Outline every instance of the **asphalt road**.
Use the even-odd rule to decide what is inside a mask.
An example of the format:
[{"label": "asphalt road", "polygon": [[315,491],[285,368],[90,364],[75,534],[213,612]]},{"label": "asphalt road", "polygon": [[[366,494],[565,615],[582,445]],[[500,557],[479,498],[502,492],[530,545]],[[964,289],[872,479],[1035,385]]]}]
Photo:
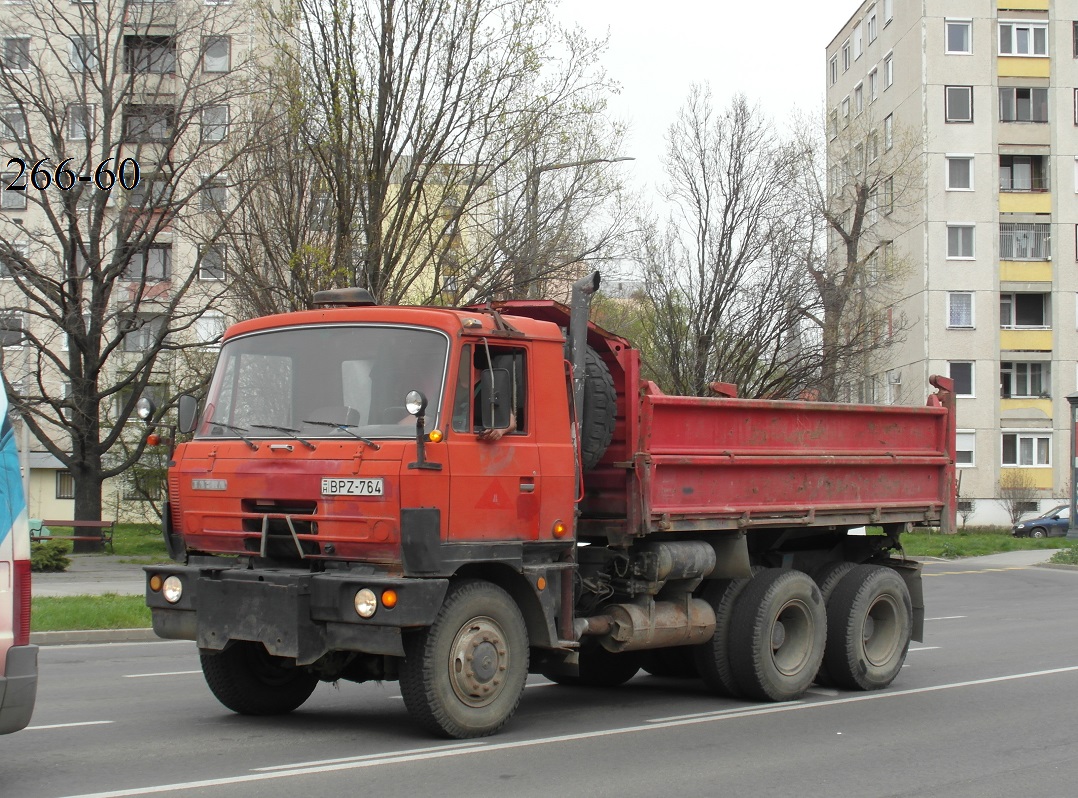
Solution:
[{"label": "asphalt road", "polygon": [[850,694],[815,688],[802,702],[761,705],[711,697],[697,682],[660,679],[641,674],[619,690],[559,688],[533,676],[515,719],[500,736],[477,741],[451,742],[429,738],[409,721],[395,683],[321,685],[302,709],[284,718],[243,718],[225,711],[205,688],[192,644],[171,642],[42,648],[39,702],[30,729],[0,739],[0,797],[7,798],[150,795],[201,796],[544,796],[858,796],[1072,796],[1078,793],[1078,749],[1074,706],[1078,688],[1078,571],[970,561],[926,566],[927,640],[912,645],[906,668],[888,691]]}]

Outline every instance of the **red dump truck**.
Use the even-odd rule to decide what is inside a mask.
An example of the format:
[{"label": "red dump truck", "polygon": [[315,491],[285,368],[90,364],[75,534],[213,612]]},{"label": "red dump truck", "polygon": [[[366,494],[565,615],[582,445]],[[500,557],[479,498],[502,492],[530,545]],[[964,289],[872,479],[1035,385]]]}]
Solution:
[{"label": "red dump truck", "polygon": [[[360,288],[320,292],[314,309],[244,321],[228,329],[205,401],[181,396],[178,428],[194,436],[174,449],[163,532],[174,564],[147,567],[147,599],[158,636],[196,641],[207,685],[227,708],[245,714],[287,713],[302,705],[319,681],[399,680],[409,714],[435,733],[460,739],[494,733],[515,713],[529,670],[564,684],[617,686],[644,669],[659,675],[698,674],[715,693],[755,700],[794,700],[815,681],[850,689],[884,688],[898,675],[911,639],[921,640],[923,606],[919,566],[901,556],[899,534],[911,524],[953,526],[955,417],[951,383],[940,377],[925,408],[737,399],[724,385],[708,398],[668,396],[640,376],[639,352],[627,341],[588,322],[588,303],[600,280],[597,273],[575,284],[572,308],[547,300],[464,308],[378,306]],[[866,525],[880,533],[850,536],[849,529]]]}]

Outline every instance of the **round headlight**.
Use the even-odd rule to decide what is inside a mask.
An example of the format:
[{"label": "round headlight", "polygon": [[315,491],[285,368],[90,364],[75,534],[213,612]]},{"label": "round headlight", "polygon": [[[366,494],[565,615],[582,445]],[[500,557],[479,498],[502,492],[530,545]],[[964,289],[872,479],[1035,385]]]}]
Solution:
[{"label": "round headlight", "polygon": [[156,409],[153,401],[149,397],[143,396],[136,402],[136,413],[139,418],[144,421],[149,421],[152,417]]},{"label": "round headlight", "polygon": [[174,604],[180,601],[182,597],[183,589],[182,580],[177,576],[174,575],[166,577],[162,586],[162,594],[167,602]]},{"label": "round headlight", "polygon": [[375,593],[371,590],[367,588],[362,588],[355,594],[354,603],[355,609],[358,615],[363,618],[369,618],[373,616],[377,608],[377,601]]}]

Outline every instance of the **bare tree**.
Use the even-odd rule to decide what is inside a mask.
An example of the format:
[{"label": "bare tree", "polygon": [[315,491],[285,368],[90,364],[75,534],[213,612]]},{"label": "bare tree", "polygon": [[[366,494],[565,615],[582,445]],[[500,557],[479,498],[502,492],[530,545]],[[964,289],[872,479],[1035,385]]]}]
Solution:
[{"label": "bare tree", "polygon": [[580,261],[604,255],[618,234],[618,221],[589,226],[615,187],[606,164],[617,157],[623,131],[606,117],[606,97],[613,87],[596,64],[603,45],[553,23],[550,0],[480,0],[465,4],[432,0],[347,0],[336,4],[299,0],[285,16],[269,14],[267,30],[280,56],[271,67],[272,81],[284,89],[290,105],[269,130],[282,149],[271,157],[284,168],[266,177],[246,217],[251,237],[239,274],[255,284],[244,294],[272,300],[274,309],[304,305],[316,288],[349,283],[367,286],[379,301],[458,301],[466,297],[525,292],[524,282],[544,278]]},{"label": "bare tree", "polygon": [[[122,473],[140,458],[145,444],[124,441],[124,430],[141,395],[152,392],[163,406],[182,377],[180,353],[207,344],[205,311],[219,299],[225,285],[215,241],[248,188],[228,179],[248,151],[242,107],[250,89],[238,25],[245,13],[241,5],[213,5],[191,0],[144,4],[110,0],[90,3],[44,0],[6,6],[1,16],[6,60],[0,73],[5,152],[27,164],[17,193],[6,176],[0,220],[0,258],[7,281],[0,290],[21,349],[7,352],[3,378],[23,419],[42,446],[73,473],[76,519],[100,518],[103,481]],[[196,262],[195,269],[173,269],[173,258]]]},{"label": "bare tree", "polygon": [[900,341],[908,324],[896,306],[908,265],[895,254],[893,242],[906,228],[908,211],[921,198],[922,174],[918,142],[913,132],[893,129],[890,119],[876,120],[869,110],[854,113],[852,120],[848,113],[841,121],[836,112],[824,124],[803,118],[796,123],[794,137],[798,153],[789,182],[792,207],[789,234],[799,253],[797,260],[814,285],[818,300],[817,309],[805,311],[820,346],[820,370],[815,392],[821,400],[838,400],[840,385],[860,382],[880,369],[888,347]]},{"label": "bare tree", "polygon": [[1002,470],[998,484],[998,493],[1000,502],[1009,515],[1012,526],[1019,522],[1023,514],[1030,511],[1030,506],[1038,496],[1038,489],[1030,471],[1018,468]]},{"label": "bare tree", "polygon": [[791,263],[786,233],[786,182],[795,152],[781,141],[768,121],[740,95],[724,110],[716,110],[707,86],[695,86],[667,136],[666,168],[668,180],[665,193],[672,211],[667,221],[646,223],[637,248],[641,263],[647,320],[641,352],[652,375],[666,390],[692,395],[705,395],[712,381],[736,382],[746,396],[796,396],[812,378],[816,363],[801,334],[806,303],[812,303],[811,286]]}]

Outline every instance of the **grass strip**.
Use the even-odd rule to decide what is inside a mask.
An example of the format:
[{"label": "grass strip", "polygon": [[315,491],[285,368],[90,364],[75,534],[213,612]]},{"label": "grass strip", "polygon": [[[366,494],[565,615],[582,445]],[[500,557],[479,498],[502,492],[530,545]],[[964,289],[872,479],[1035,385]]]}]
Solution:
[{"label": "grass strip", "polygon": [[144,597],[113,594],[87,595],[56,597],[32,597],[31,618],[31,630],[35,632],[112,629],[146,628],[151,625],[151,614]]},{"label": "grass strip", "polygon": [[901,535],[901,540],[905,553],[909,556],[930,556],[950,559],[964,557],[970,557],[1022,550],[1051,549],[1060,549],[1068,544],[1061,538],[1051,538],[1039,539],[1013,537],[1009,531],[996,532],[984,531],[960,531],[951,535],[944,535],[937,532],[931,534],[919,530]]}]

